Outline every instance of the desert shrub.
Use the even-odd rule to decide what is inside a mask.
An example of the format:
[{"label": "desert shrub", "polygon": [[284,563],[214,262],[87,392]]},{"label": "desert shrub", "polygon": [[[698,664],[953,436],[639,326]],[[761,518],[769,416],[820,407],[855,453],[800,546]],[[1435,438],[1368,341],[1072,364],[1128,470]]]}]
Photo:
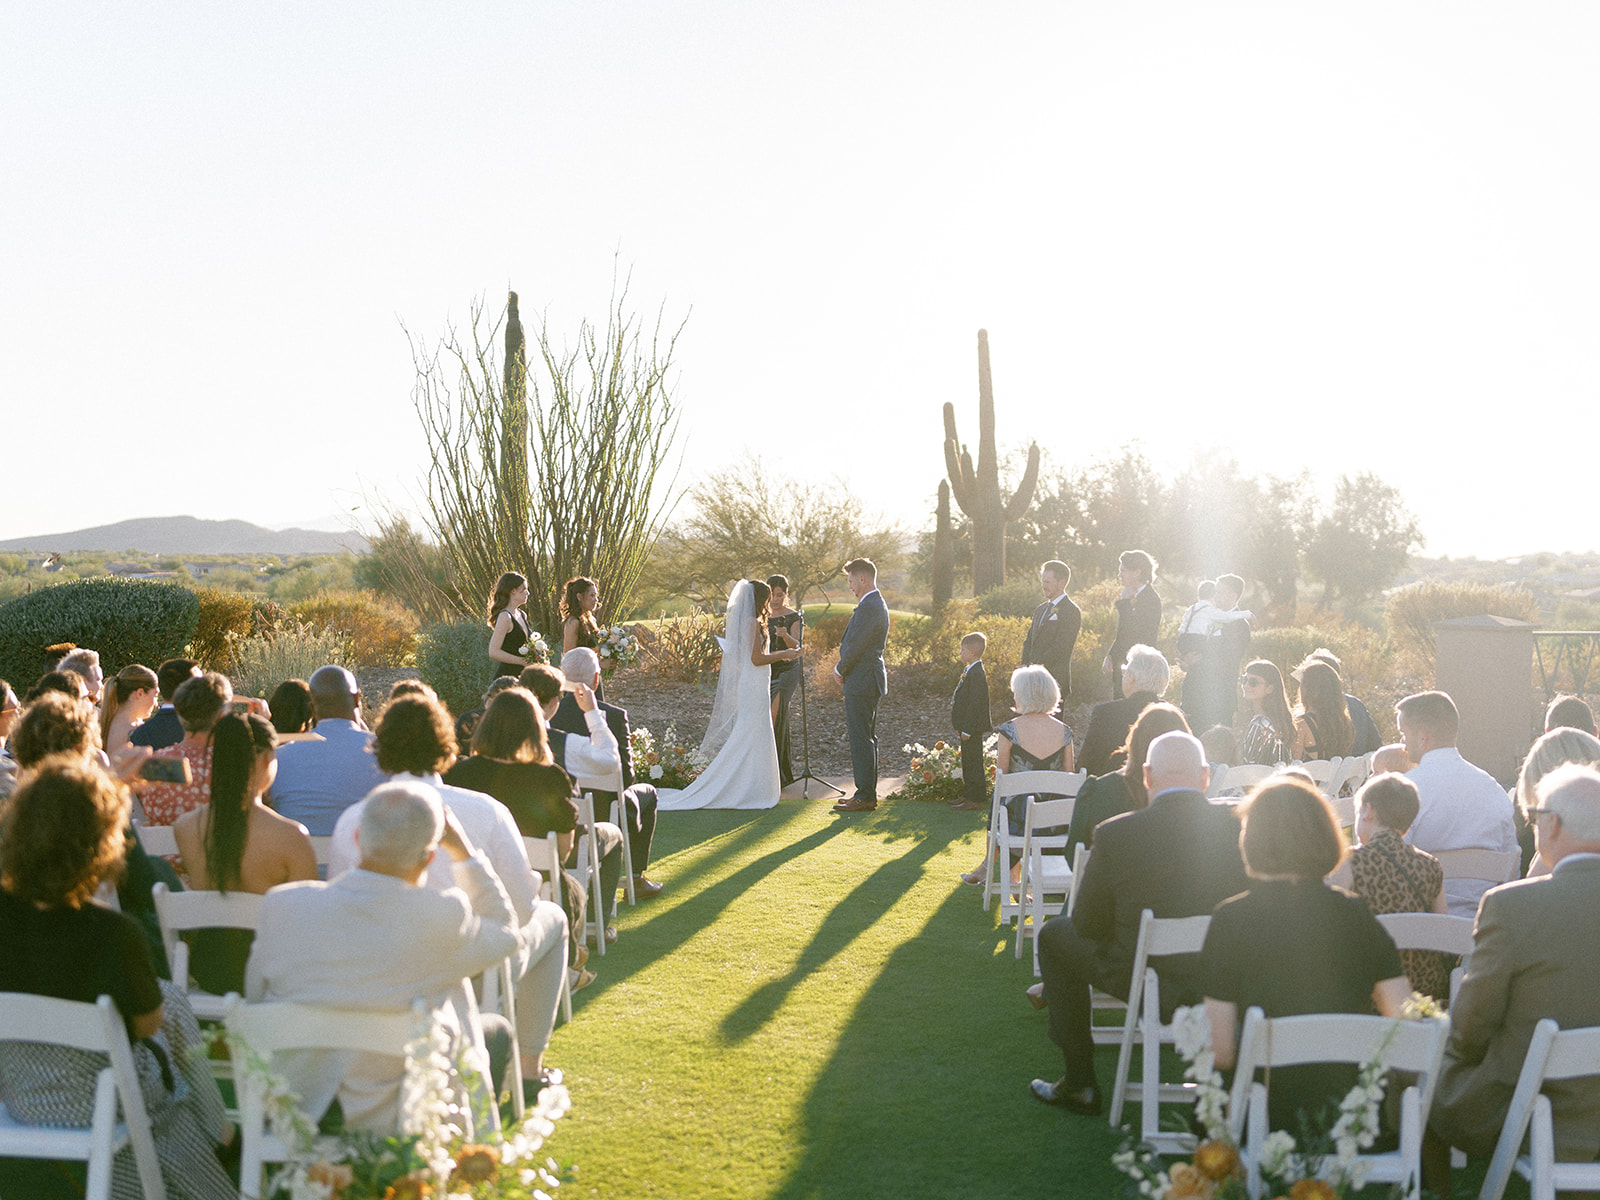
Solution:
[{"label": "desert shrub", "polygon": [[1013,578],[1001,586],[988,590],[975,598],[976,612],[986,616],[1031,617],[1043,598],[1040,584],[1037,578],[1030,576]]},{"label": "desert shrub", "polygon": [[230,672],[237,693],[266,699],[285,679],[306,679],[322,665],[355,666],[346,639],[336,631],[320,628],[290,617],[268,622],[259,632],[243,635],[230,631],[227,637],[227,660],[232,664]]},{"label": "desert shrub", "polygon": [[0,676],[16,681],[31,681],[41,673],[44,648],[68,641],[98,650],[107,676],[136,661],[152,666],[180,654],[193,637],[199,605],[194,593],[182,587],[151,581],[129,580],[102,576],[42,588],[12,600],[0,607]]},{"label": "desert shrub", "polygon": [[1386,612],[1395,659],[1402,670],[1425,679],[1432,679],[1434,672],[1436,641],[1433,625],[1440,621],[1473,616],[1488,615],[1534,622],[1539,609],[1532,595],[1520,587],[1469,583],[1443,583],[1426,581],[1394,591],[1387,600]]},{"label": "desert shrub", "polygon": [[885,649],[885,661],[890,666],[913,665],[931,662],[933,641],[941,622],[933,617],[914,615],[892,617]]},{"label": "desert shrub", "polygon": [[684,616],[663,617],[655,626],[640,626],[641,662],[646,671],[660,678],[683,682],[695,682],[719,668],[721,651],[716,639],[722,628],[722,619],[700,610]]},{"label": "desert shrub", "polygon": [[416,618],[397,601],[370,591],[343,590],[326,592],[292,604],[289,611],[296,618],[312,626],[341,634],[347,641],[353,663],[362,668],[407,666],[414,655],[418,627]]},{"label": "desert shrub", "polygon": [[230,657],[231,641],[259,635],[286,615],[280,606],[254,593],[207,586],[193,589],[199,601],[196,629],[191,645],[194,657],[209,669],[231,671],[234,664]]},{"label": "desert shrub", "polygon": [[839,645],[854,609],[835,612],[829,610],[832,606],[822,610],[808,609],[805,614],[807,642],[825,649],[835,648]]},{"label": "desert shrub", "polygon": [[477,707],[495,672],[488,655],[490,628],[483,619],[429,624],[418,637],[416,644],[416,667],[423,680],[432,687],[452,713],[459,714]]},{"label": "desert shrub", "polygon": [[357,587],[353,557],[349,555],[337,555],[301,563],[271,576],[267,589],[272,598],[286,605],[312,599],[323,593],[352,591]]}]

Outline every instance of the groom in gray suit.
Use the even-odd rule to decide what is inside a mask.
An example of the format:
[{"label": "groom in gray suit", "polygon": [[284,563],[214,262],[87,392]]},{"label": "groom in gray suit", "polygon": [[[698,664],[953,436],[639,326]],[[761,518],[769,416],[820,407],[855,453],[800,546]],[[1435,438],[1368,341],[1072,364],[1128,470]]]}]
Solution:
[{"label": "groom in gray suit", "polygon": [[858,602],[841,641],[835,674],[841,679],[856,793],[834,805],[834,811],[843,813],[871,811],[877,807],[878,754],[875,730],[877,707],[887,688],[887,673],[883,656],[889,627],[888,609],[876,585],[876,566],[869,559],[854,559],[845,566],[848,583]]}]

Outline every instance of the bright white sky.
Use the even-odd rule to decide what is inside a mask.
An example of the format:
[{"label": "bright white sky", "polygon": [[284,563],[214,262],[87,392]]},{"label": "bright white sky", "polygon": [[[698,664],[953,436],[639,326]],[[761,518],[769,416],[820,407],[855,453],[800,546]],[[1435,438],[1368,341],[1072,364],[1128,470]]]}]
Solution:
[{"label": "bright white sky", "polygon": [[1600,5],[1544,2],[1043,2],[620,0],[492,4],[51,3],[0,11],[0,404],[6,495],[0,538],[178,512],[282,525],[352,508],[364,487],[400,500],[424,465],[403,326],[432,337],[482,294],[497,309],[509,284],[560,330],[605,313],[615,255],[632,268],[635,306],[690,318],[679,345],[687,478],[755,450],[783,471],[845,478],[879,512],[923,528],[942,469],[940,404],[955,401],[962,435],[976,447],[975,330],[990,330],[1002,443],[1037,438],[1057,463],[1108,455],[1136,435],[1158,464],[1183,464],[1198,444],[1224,445],[1251,471],[1375,471],[1401,487],[1436,553],[1496,555],[1595,547],[1584,453],[1600,368]]}]

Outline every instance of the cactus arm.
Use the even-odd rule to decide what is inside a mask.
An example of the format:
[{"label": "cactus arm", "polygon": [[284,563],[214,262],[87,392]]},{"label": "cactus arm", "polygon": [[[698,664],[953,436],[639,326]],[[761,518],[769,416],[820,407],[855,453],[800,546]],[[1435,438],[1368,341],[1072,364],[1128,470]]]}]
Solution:
[{"label": "cactus arm", "polygon": [[1006,509],[1006,521],[1018,520],[1026,514],[1034,496],[1040,465],[1040,453],[1036,443],[1030,446],[1027,469]]}]

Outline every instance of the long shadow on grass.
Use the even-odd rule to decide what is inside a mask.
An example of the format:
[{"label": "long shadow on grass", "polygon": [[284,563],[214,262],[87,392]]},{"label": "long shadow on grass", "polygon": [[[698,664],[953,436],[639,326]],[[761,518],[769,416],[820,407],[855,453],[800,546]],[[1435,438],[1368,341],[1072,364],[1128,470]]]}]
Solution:
[{"label": "long shadow on grass", "polygon": [[1028,1099],[1025,1083],[1034,1060],[1051,1060],[1041,1020],[1020,999],[1028,975],[1006,955],[997,962],[971,889],[957,889],[933,912],[924,926],[895,950],[855,1009],[797,1115],[800,1156],[767,1200],[878,1200],[889,1195],[939,1200],[974,1197],[1032,1200],[1119,1195],[1123,1185],[1108,1161],[1117,1139],[1104,1122],[1071,1117]]},{"label": "long shadow on grass", "polygon": [[877,868],[833,907],[790,971],[785,975],[760,987],[723,1019],[719,1032],[726,1043],[738,1043],[758,1032],[770,1020],[793,988],[802,980],[825,965],[888,912],[917,881],[927,860],[945,848],[943,844],[926,838],[900,857]]},{"label": "long shadow on grass", "polygon": [[[757,815],[724,831],[714,832],[669,851],[669,856],[699,852],[700,858],[690,865],[673,867],[673,890],[687,890],[701,877],[737,855],[747,844],[766,839],[804,814],[805,805],[783,802],[777,810],[763,810]],[[695,821],[713,822],[715,810],[708,810],[705,814],[692,812],[664,814],[670,826],[657,825],[657,840],[667,840],[661,836],[665,830],[672,839],[687,831],[687,825],[679,826],[675,818],[682,817]],[[714,849],[705,847],[706,840],[719,839]],[[716,817],[726,818],[723,813],[716,813]]]}]

